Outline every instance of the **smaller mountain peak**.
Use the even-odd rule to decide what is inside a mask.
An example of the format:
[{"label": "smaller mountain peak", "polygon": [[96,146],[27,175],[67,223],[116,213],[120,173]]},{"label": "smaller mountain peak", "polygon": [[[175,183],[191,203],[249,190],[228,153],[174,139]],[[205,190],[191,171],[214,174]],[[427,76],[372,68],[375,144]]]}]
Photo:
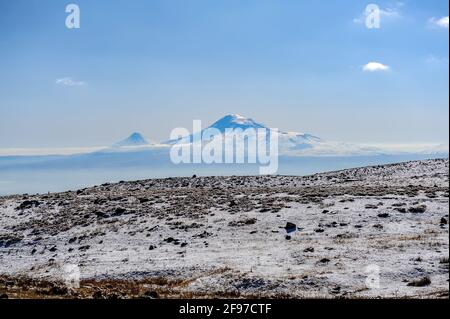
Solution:
[{"label": "smaller mountain peak", "polygon": [[141,134],[137,132],[135,132],[133,133],[125,139],[118,142],[119,143],[114,144],[115,147],[132,146],[140,146],[147,145],[149,144],[147,140]]}]

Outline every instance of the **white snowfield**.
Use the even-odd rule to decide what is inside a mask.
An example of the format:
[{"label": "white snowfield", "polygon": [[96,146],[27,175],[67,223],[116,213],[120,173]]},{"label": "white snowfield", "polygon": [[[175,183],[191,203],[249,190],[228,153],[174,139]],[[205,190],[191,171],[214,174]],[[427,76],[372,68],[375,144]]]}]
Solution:
[{"label": "white snowfield", "polygon": [[[57,283],[65,280],[63,269],[69,265],[79,266],[82,286],[62,292],[63,297],[81,296],[86,297],[137,297],[148,291],[159,297],[212,297],[371,298],[375,297],[448,298],[449,212],[449,160],[441,159],[353,169],[302,177],[275,176],[245,177],[207,177],[177,178],[106,184],[77,191],[44,195],[19,195],[0,198],[0,292],[13,296],[24,296],[17,278],[35,278],[26,289],[39,295],[38,282],[44,280]],[[135,288],[127,290],[125,282]],[[94,285],[97,295],[90,292]]]}]

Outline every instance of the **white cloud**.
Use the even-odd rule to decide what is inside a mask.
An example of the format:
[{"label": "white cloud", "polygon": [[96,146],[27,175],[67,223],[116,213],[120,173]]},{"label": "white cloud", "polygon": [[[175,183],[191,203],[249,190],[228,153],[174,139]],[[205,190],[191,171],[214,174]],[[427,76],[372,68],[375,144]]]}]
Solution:
[{"label": "white cloud", "polygon": [[82,86],[86,84],[86,83],[82,81],[78,81],[73,79],[70,77],[67,77],[63,78],[57,79],[55,83],[58,85],[69,86]]},{"label": "white cloud", "polygon": [[377,62],[369,62],[362,67],[363,71],[368,72],[387,71],[391,68],[390,67],[381,63]]},{"label": "white cloud", "polygon": [[449,16],[445,16],[447,17],[437,18],[434,17],[429,20],[429,23],[433,26],[442,28],[449,29]]}]

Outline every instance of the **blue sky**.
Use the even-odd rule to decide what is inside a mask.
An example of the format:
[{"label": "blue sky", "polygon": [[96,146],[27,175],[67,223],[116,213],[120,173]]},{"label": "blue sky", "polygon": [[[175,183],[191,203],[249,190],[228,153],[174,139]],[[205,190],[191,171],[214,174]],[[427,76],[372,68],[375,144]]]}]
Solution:
[{"label": "blue sky", "polygon": [[[110,144],[137,130],[152,141],[166,140],[174,126],[191,128],[193,119],[201,119],[207,124],[228,113],[239,113],[271,126],[285,130],[309,132],[325,139],[369,143],[448,143],[449,121],[449,83],[448,0],[416,1],[302,0],[171,0],[125,1],[77,0],[81,13],[81,29],[67,29],[65,6],[71,2],[52,0],[0,0],[0,148],[97,146]],[[367,29],[363,21],[365,6],[372,2],[383,10],[380,29]],[[377,62],[389,68],[373,72],[364,71],[363,66],[370,62]]]}]

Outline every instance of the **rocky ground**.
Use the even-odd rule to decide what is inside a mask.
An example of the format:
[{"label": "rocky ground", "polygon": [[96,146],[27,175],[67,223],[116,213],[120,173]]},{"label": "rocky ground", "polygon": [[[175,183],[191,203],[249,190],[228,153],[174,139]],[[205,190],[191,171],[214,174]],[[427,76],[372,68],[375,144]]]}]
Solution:
[{"label": "rocky ground", "polygon": [[[161,298],[231,297],[308,298],[324,297],[365,298],[379,297],[448,298],[449,284],[449,234],[448,230],[449,198],[449,160],[442,159],[354,169],[302,177],[269,176],[249,177],[207,177],[175,178],[106,184],[76,191],[41,195],[20,195],[0,197],[0,297],[7,298],[128,298],[132,297]],[[79,271],[80,287],[63,283]]]}]

